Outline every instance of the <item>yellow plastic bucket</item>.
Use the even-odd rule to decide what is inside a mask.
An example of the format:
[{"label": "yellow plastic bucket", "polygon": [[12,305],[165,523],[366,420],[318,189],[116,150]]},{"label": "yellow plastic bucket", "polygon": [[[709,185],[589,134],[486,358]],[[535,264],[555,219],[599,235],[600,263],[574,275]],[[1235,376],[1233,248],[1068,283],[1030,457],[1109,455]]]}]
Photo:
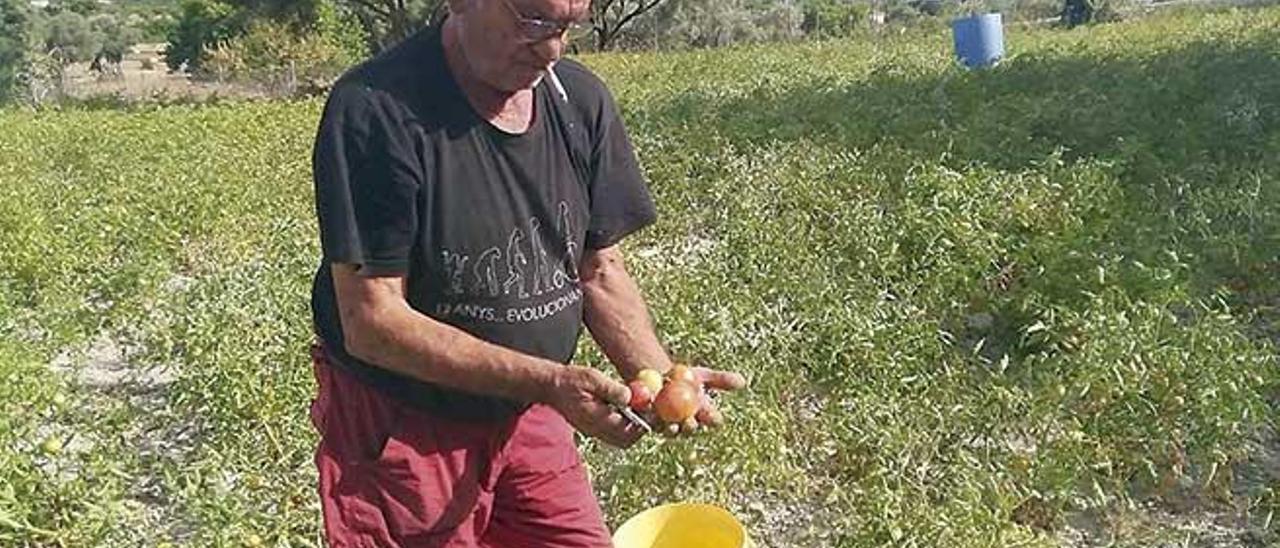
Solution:
[{"label": "yellow plastic bucket", "polygon": [[690,503],[672,503],[645,510],[631,518],[615,531],[613,538],[614,548],[755,548],[743,526],[727,511],[714,505]]}]

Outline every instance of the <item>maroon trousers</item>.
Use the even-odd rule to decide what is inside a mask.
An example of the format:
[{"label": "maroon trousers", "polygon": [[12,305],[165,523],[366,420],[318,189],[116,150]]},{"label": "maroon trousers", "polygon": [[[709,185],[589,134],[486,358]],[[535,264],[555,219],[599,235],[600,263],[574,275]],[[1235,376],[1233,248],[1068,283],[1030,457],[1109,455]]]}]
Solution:
[{"label": "maroon trousers", "polygon": [[321,437],[315,458],[319,473],[319,491],[328,545],[338,547],[379,548],[393,547],[592,548],[611,546],[610,537],[574,442],[572,427],[554,409],[538,404],[506,423],[480,424],[451,421],[427,414],[383,394],[329,363],[323,348],[315,344],[311,352],[319,392],[311,407],[311,418]]}]

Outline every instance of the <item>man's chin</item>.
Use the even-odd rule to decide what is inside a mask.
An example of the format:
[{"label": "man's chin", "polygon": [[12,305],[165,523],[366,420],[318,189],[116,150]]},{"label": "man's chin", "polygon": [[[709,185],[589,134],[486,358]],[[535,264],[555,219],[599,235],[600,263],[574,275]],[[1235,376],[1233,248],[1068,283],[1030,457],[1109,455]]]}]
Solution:
[{"label": "man's chin", "polygon": [[541,71],[529,72],[513,74],[503,80],[497,87],[503,91],[514,92],[525,90],[532,89],[539,85],[544,78],[545,73]]}]

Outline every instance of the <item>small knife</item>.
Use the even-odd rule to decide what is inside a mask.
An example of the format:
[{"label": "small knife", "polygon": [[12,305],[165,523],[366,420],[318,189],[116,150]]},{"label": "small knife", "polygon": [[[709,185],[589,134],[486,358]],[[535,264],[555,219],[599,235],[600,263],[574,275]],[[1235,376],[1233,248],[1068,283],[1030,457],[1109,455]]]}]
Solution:
[{"label": "small knife", "polygon": [[631,422],[639,426],[649,433],[653,432],[652,427],[630,408],[621,406],[614,406],[620,413]]}]

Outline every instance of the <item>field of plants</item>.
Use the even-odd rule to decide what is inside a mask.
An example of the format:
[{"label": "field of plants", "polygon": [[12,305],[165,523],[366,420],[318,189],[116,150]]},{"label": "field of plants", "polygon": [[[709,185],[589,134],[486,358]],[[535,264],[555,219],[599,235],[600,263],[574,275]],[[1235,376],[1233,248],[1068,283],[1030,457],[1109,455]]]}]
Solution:
[{"label": "field of plants", "polygon": [[[678,356],[748,374],[752,389],[723,399],[730,427],[689,441],[645,440],[626,453],[582,442],[612,527],[643,507],[674,500],[707,500],[732,509],[763,547],[1268,546],[1280,541],[1280,442],[1275,433],[1280,381],[1280,8],[1172,15],[1076,30],[1007,30],[1010,57],[993,71],[967,72],[952,63],[948,33],[923,31],[882,38],[695,52],[587,57],[618,97],[661,210],[661,221],[626,243],[665,341]],[[312,546],[320,543],[308,405],[313,388],[307,357],[309,284],[318,252],[308,160],[321,102],[313,101],[0,112],[0,546]],[[604,365],[584,338],[580,359]]]}]

